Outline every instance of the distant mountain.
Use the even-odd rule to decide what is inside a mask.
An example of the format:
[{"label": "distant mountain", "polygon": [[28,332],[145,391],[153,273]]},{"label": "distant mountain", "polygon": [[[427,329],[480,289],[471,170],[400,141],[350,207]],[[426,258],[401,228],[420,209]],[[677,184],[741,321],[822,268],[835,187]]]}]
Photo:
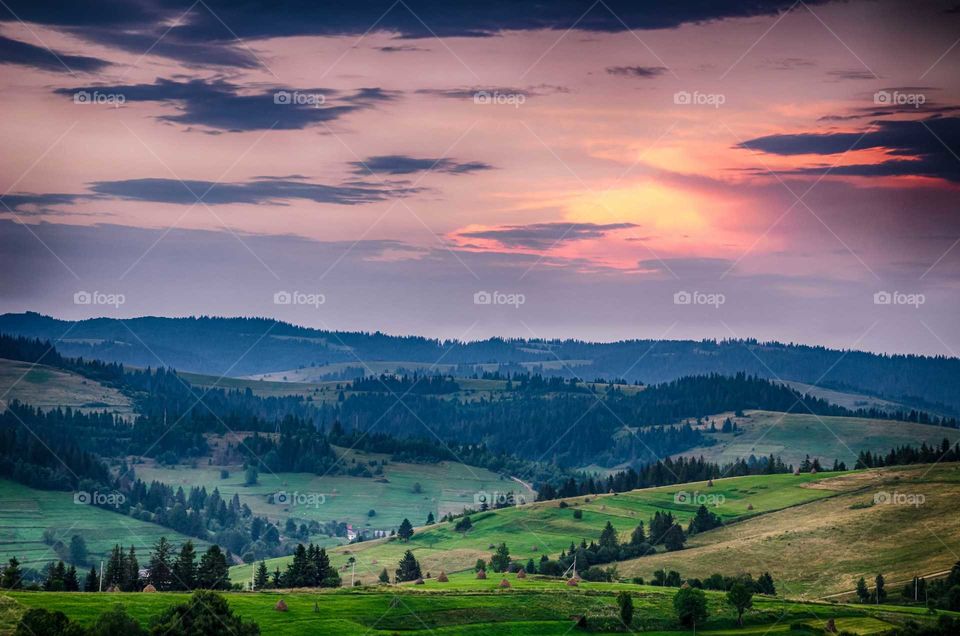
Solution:
[{"label": "distant mountain", "polygon": [[885,398],[927,410],[955,415],[960,413],[960,358],[889,355],[751,340],[635,340],[601,343],[572,340],[506,339],[496,338],[473,342],[444,341],[415,336],[392,336],[381,333],[325,331],[262,318],[193,317],[189,318],[142,317],[124,320],[105,318],[69,322],[30,312],[0,315],[0,332],[53,340],[62,354],[113,361],[135,366],[170,366],[182,371],[233,376],[243,376],[338,364],[361,368],[386,361],[397,366],[441,363],[459,366],[459,373],[473,373],[477,364],[486,370],[540,370],[544,375],[578,376],[584,379],[617,378],[653,384],[695,374],[745,372],[767,378],[807,383]]}]

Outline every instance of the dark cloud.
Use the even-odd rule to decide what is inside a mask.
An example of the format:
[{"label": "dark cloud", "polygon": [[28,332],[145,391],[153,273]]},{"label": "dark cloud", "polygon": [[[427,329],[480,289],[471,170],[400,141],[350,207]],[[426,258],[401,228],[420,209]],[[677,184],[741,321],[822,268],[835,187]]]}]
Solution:
[{"label": "dark cloud", "polygon": [[429,51],[430,49],[409,45],[394,45],[390,46],[375,47],[375,49],[385,53],[411,52],[418,51]]},{"label": "dark cloud", "polygon": [[90,189],[94,194],[103,197],[184,205],[193,205],[200,196],[204,203],[211,205],[236,204],[281,204],[294,199],[342,205],[356,205],[416,194],[418,189],[375,184],[362,184],[358,183],[334,185],[316,184],[297,179],[262,178],[240,183],[218,183],[205,181],[156,178],[144,178],[127,180],[95,182]]},{"label": "dark cloud", "polygon": [[77,87],[56,89],[55,93],[72,96],[81,91],[92,94],[97,92],[124,96],[126,102],[158,102],[175,104],[178,108],[177,114],[160,116],[159,119],[180,124],[201,126],[220,131],[232,132],[274,129],[301,129],[324,122],[332,121],[352,112],[371,108],[380,103],[395,100],[396,94],[377,88],[362,88],[348,94],[324,88],[304,89],[282,88],[252,94],[242,93],[240,87],[223,80],[207,80],[199,79],[181,82],[162,78],[151,84]]},{"label": "dark cloud", "polygon": [[419,158],[403,155],[381,155],[370,157],[363,161],[351,162],[355,173],[360,174],[372,173],[394,175],[403,175],[426,171],[439,172],[451,174],[465,174],[478,171],[488,170],[494,168],[489,164],[480,161],[462,162],[447,158]]},{"label": "dark cloud", "polygon": [[28,213],[36,209],[43,210],[54,205],[67,205],[72,204],[86,195],[81,195],[61,193],[43,193],[39,194],[29,193],[14,193],[0,196],[1,208],[8,209],[18,212],[24,212]]},{"label": "dark cloud", "polygon": [[348,3],[316,2],[312,0],[255,0],[239,3],[232,0],[207,0],[198,4],[187,0],[143,0],[135,2],[93,0],[72,6],[59,0],[8,0],[10,11],[0,11],[0,21],[22,20],[66,30],[83,39],[140,54],[144,52],[199,65],[219,64],[246,67],[259,62],[243,41],[276,37],[357,35],[373,31],[394,34],[402,38],[463,37],[486,37],[512,30],[575,30],[587,32],[622,32],[628,29],[668,29],[684,24],[729,18],[776,14],[794,6],[793,0],[720,0],[692,3],[643,3],[632,0],[609,0],[601,6],[582,0],[557,0],[548,3],[493,0],[468,5],[440,0],[408,0],[400,4],[384,0],[358,0]]},{"label": "dark cloud", "polygon": [[94,57],[71,55],[20,41],[0,36],[0,64],[13,64],[32,67],[40,70],[65,73],[80,72],[95,72],[109,66],[109,62]]},{"label": "dark cloud", "polygon": [[923,120],[877,121],[864,132],[822,133],[804,133],[765,136],[744,142],[739,147],[785,156],[800,155],[836,155],[852,150],[882,148],[893,158],[874,164],[808,167],[781,173],[784,174],[825,174],[864,176],[926,176],[960,183],[960,161],[951,149],[960,147],[960,117],[942,117]]},{"label": "dark cloud", "polygon": [[854,80],[874,80],[878,78],[873,72],[866,70],[831,70],[826,73],[833,81]]},{"label": "dark cloud", "polygon": [[592,223],[572,223],[555,222],[508,226],[491,229],[459,233],[464,237],[494,240],[506,247],[537,249],[548,249],[560,243],[577,241],[587,239],[600,238],[613,231],[638,227],[631,223],[596,224]]},{"label": "dark cloud", "polygon": [[626,66],[613,66],[606,68],[606,72],[612,75],[633,77],[647,79],[656,77],[667,71],[666,67]]}]

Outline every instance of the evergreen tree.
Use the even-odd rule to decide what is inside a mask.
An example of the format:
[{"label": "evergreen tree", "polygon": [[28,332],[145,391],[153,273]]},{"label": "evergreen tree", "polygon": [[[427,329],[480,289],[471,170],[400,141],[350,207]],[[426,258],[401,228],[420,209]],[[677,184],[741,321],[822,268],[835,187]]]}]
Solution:
[{"label": "evergreen tree", "polygon": [[103,588],[106,592],[112,587],[123,589],[127,572],[126,555],[119,544],[116,544],[112,550],[105,570],[103,582]]},{"label": "evergreen tree", "polygon": [[96,568],[94,565],[86,576],[84,584],[84,592],[99,592],[99,576]]},{"label": "evergreen tree", "polygon": [[532,574],[536,573],[536,568],[534,560],[531,557],[524,568],[527,573]]},{"label": "evergreen tree", "polygon": [[877,604],[881,604],[885,602],[887,597],[887,594],[885,590],[885,582],[884,578],[881,573],[876,575],[875,582],[875,596]]},{"label": "evergreen tree", "polygon": [[774,596],[776,595],[776,590],[774,582],[769,572],[764,572],[758,579],[757,584],[758,592],[765,595]]},{"label": "evergreen tree", "polygon": [[601,533],[599,540],[599,544],[600,548],[618,549],[619,545],[619,540],[616,531],[609,520],[608,520],[604,528]]},{"label": "evergreen tree", "polygon": [[683,550],[686,539],[685,533],[679,524],[675,524],[669,528],[664,538],[664,545],[668,551]]},{"label": "evergreen tree", "polygon": [[172,571],[173,565],[173,547],[166,538],[165,536],[161,536],[154,546],[148,562],[148,568],[149,572],[146,580],[159,591],[168,591],[174,589],[174,583]]},{"label": "evergreen tree", "polygon": [[261,560],[257,567],[254,577],[254,589],[258,590],[265,589],[269,583],[269,574],[266,566],[265,561]]},{"label": "evergreen tree", "polygon": [[397,535],[404,541],[408,541],[413,536],[414,532],[413,526],[407,518],[404,518],[399,527],[397,531]]},{"label": "evergreen tree", "polygon": [[10,557],[7,566],[5,566],[0,577],[0,588],[7,589],[21,589],[23,573],[18,560],[14,557]]},{"label": "evergreen tree", "polygon": [[140,591],[139,565],[137,559],[134,546],[131,545],[126,558],[126,571],[124,577],[124,585],[121,590],[131,592]]},{"label": "evergreen tree", "polygon": [[631,534],[630,545],[635,546],[635,547],[647,542],[646,535],[644,529],[644,525],[642,521],[641,521]]},{"label": "evergreen tree", "polygon": [[857,596],[860,603],[865,603],[869,602],[870,598],[870,593],[863,576],[857,581],[856,592]]},{"label": "evergreen tree", "polygon": [[495,572],[504,572],[508,570],[510,565],[510,554],[509,550],[503,541],[496,549],[495,553],[491,556],[490,561],[491,569]]},{"label": "evergreen tree", "polygon": [[68,592],[80,592],[80,584],[75,566],[71,565],[67,569],[64,578],[64,589]]},{"label": "evergreen tree", "polygon": [[411,550],[407,550],[400,561],[395,574],[397,582],[414,581],[422,577],[420,566],[413,554]]},{"label": "evergreen tree", "polygon": [[196,554],[192,541],[188,540],[181,546],[181,549],[172,567],[172,583],[175,589],[189,591],[193,590],[196,586],[197,582],[197,575]]},{"label": "evergreen tree", "polygon": [[226,558],[219,546],[214,544],[201,556],[197,572],[197,587],[204,590],[216,590],[229,589],[230,585],[228,567]]},{"label": "evergreen tree", "polygon": [[426,521],[426,525],[431,525],[435,523],[435,518],[433,513],[432,511],[428,513],[428,516]]},{"label": "evergreen tree", "polygon": [[378,579],[381,584],[389,584],[390,580],[389,579],[389,575],[386,568],[383,569],[379,575]]}]

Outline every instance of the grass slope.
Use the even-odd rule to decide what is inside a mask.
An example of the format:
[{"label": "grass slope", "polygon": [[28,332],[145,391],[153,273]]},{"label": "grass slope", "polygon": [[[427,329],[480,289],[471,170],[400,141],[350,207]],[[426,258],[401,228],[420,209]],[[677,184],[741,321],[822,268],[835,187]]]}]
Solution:
[{"label": "grass slope", "polygon": [[[716,572],[727,573],[769,571],[788,596],[815,598],[853,590],[859,576],[871,581],[880,572],[890,582],[910,580],[914,575],[927,575],[950,569],[960,552],[960,529],[956,521],[956,506],[960,498],[960,467],[956,464],[916,466],[854,472],[816,485],[845,490],[837,496],[774,512],[693,537],[686,550],[623,562],[618,566],[622,575],[650,577],[657,568],[675,569],[685,576],[704,577]],[[877,493],[924,496],[923,504],[872,504]]]},{"label": "grass slope", "polygon": [[[42,537],[44,530],[51,529],[57,539],[67,545],[75,534],[84,537],[92,562],[106,556],[116,543],[135,546],[141,560],[145,562],[150,548],[160,536],[165,536],[178,545],[189,538],[167,528],[88,505],[75,504],[72,492],[36,490],[10,481],[0,480],[0,560],[4,562],[15,555],[25,566],[36,568],[58,558],[53,548],[43,543]],[[195,544],[206,547],[204,542],[193,539]]]},{"label": "grass slope", "polygon": [[[256,621],[264,634],[276,635],[341,634],[515,634],[558,635],[570,633],[574,627],[572,616],[585,616],[593,629],[623,630],[616,613],[615,594],[626,589],[634,596],[635,615],[631,631],[655,634],[686,634],[675,621],[671,600],[677,590],[621,584],[584,584],[572,589],[559,582],[531,577],[523,581],[510,574],[511,590],[497,590],[499,578],[482,582],[466,576],[453,576],[447,585],[429,581],[423,586],[397,586],[318,592],[227,594],[230,605],[237,614]],[[735,627],[735,615],[721,593],[707,592],[710,617],[696,632],[714,635],[810,634],[801,625],[823,628],[831,617],[839,629],[859,634],[879,634],[909,620],[932,621],[915,609],[889,606],[858,606],[789,602],[773,598],[755,597],[754,608],[746,614],[744,628]],[[33,606],[61,610],[73,619],[88,624],[111,603],[122,603],[143,625],[169,605],[186,600],[186,594],[63,594],[14,592],[0,598],[0,630],[14,622],[18,614]],[[288,612],[277,612],[272,607],[281,596],[289,607]]]},{"label": "grass slope", "polygon": [[24,362],[0,359],[0,399],[4,404],[15,399],[33,406],[49,409],[68,406],[86,411],[95,410],[107,410],[125,415],[132,415],[132,407],[129,399],[117,390],[76,374],[44,365],[34,365]]},{"label": "grass slope", "polygon": [[[741,430],[737,434],[705,433],[715,443],[690,449],[678,454],[685,456],[701,456],[710,461],[723,464],[754,455],[758,457],[773,454],[780,457],[788,464],[798,465],[807,454],[828,466],[836,459],[846,462],[851,469],[860,450],[885,453],[895,446],[929,444],[938,445],[946,437],[953,443],[960,441],[960,430],[906,422],[860,418],[814,416],[809,414],[788,414],[766,411],[746,411],[745,417],[733,418]],[[714,417],[718,428],[725,417],[734,415],[728,412]]]},{"label": "grass slope", "polygon": [[[355,577],[366,584],[374,582],[381,569],[386,566],[391,575],[405,549],[413,550],[423,569],[436,575],[441,569],[449,573],[471,568],[478,558],[488,559],[493,551],[489,546],[506,542],[514,559],[539,559],[543,553],[554,559],[573,542],[596,540],[609,519],[625,541],[640,520],[646,524],[656,510],[670,510],[685,524],[693,515],[700,503],[676,503],[677,493],[701,493],[722,497],[724,502],[713,510],[727,521],[825,498],[837,494],[828,486],[812,488],[806,486],[828,480],[830,473],[816,475],[777,475],[720,479],[709,490],[704,482],[640,490],[627,493],[568,499],[569,508],[560,508],[557,501],[536,503],[473,515],[474,528],[465,535],[454,531],[453,524],[445,523],[419,528],[409,543],[392,540],[377,540],[338,548],[332,552],[332,563],[342,567],[352,555],[357,561]],[[234,582],[250,580],[252,566],[240,566],[230,571]],[[283,567],[289,557],[268,561],[269,568]],[[573,518],[573,509],[583,510],[582,520]]]},{"label": "grass slope", "polygon": [[[208,491],[218,488],[227,499],[235,494],[257,514],[284,521],[289,517],[300,520],[337,521],[350,523],[359,528],[394,530],[406,516],[416,525],[424,523],[431,512],[438,518],[451,511],[462,512],[465,507],[475,507],[474,495],[480,491],[499,492],[513,491],[533,500],[533,493],[519,483],[482,468],[468,466],[457,462],[442,462],[435,464],[412,464],[387,461],[382,479],[332,475],[321,476],[308,473],[260,473],[258,485],[245,487],[243,466],[229,466],[230,476],[226,479],[220,479],[221,466],[163,467],[155,465],[137,465],[136,475],[147,482],[156,479],[174,486],[206,486]],[[322,503],[315,506],[281,506],[268,503],[268,495],[280,492],[323,495]],[[347,455],[345,466],[355,460],[360,463],[390,459],[385,455],[340,450]],[[368,517],[369,510],[375,510],[376,516]],[[420,492],[415,492],[415,484],[420,484]]]}]

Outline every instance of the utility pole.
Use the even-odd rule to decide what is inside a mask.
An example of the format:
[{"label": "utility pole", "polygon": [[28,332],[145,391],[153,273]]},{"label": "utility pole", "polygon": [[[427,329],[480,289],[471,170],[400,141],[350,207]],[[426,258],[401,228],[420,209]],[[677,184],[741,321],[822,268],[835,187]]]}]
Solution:
[{"label": "utility pole", "polygon": [[100,569],[100,575],[98,583],[98,591],[102,593],[103,579],[103,568],[104,570],[103,560],[101,560]]},{"label": "utility pole", "polygon": [[354,585],[355,571],[355,567],[356,563],[355,561],[350,565],[352,565],[351,576],[351,589]]}]

